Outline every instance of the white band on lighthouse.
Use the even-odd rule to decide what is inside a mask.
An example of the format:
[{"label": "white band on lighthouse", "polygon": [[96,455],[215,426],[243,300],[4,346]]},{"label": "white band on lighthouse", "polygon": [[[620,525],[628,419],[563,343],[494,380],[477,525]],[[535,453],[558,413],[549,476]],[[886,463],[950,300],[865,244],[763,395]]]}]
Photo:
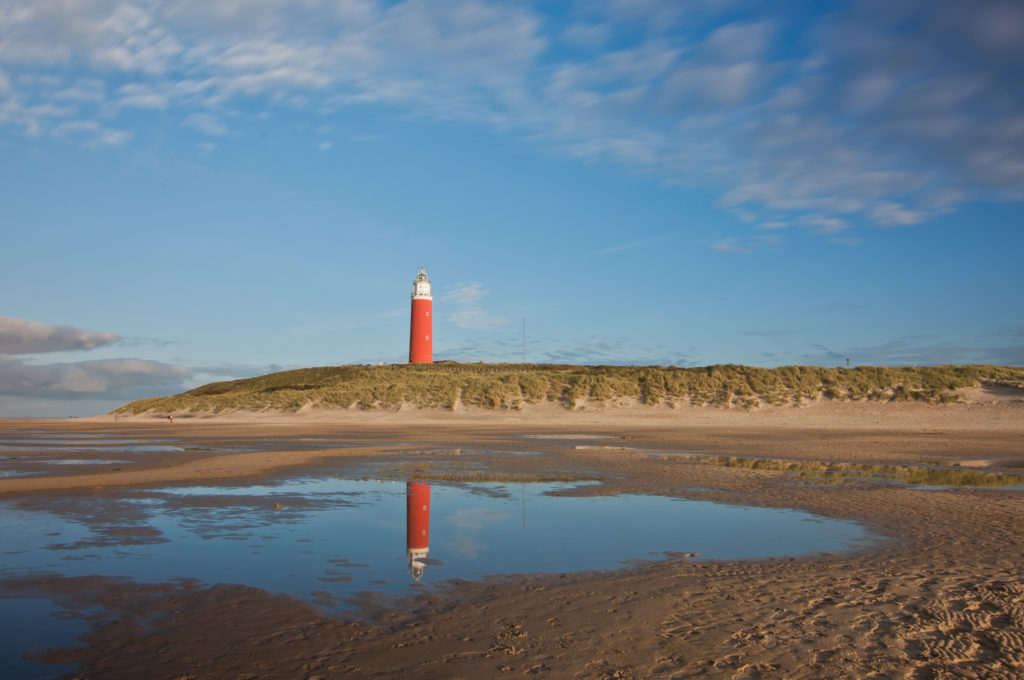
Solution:
[{"label": "white band on lighthouse", "polygon": [[414,289],[412,295],[412,299],[423,299],[432,300],[431,285],[425,272],[425,268],[421,267],[414,282]]}]

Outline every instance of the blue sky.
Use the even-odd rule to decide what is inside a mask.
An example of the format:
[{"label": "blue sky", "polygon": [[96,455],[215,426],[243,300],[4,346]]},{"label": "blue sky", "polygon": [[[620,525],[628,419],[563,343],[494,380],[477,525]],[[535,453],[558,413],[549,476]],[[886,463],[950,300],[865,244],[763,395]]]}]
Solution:
[{"label": "blue sky", "polygon": [[740,0],[547,2],[464,0],[173,0],[3,0],[0,17],[0,417],[99,414],[133,398],[174,393],[203,383],[304,366],[403,361],[407,357],[409,297],[417,267],[426,266],[435,291],[435,359],[519,362],[525,317],[528,361],[565,363],[824,365],[968,363],[1024,364],[1024,89],[1024,6],[1018,2],[937,0],[753,3]]}]

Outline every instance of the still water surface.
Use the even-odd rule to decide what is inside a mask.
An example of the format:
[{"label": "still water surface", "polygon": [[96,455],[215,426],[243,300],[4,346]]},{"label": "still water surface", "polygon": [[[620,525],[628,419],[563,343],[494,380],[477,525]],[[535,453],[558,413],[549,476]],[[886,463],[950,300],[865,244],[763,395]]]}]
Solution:
[{"label": "still water surface", "polygon": [[[126,576],[140,581],[161,582],[179,578],[243,584],[300,597],[328,609],[345,609],[360,590],[399,596],[443,579],[474,579],[489,575],[619,568],[632,562],[696,552],[703,559],[757,558],[853,549],[875,539],[856,523],[820,518],[801,511],[740,506],[644,495],[596,496],[551,495],[570,488],[565,484],[528,484],[418,485],[386,481],[357,481],[332,478],[288,480],[277,484],[222,487],[196,486],[44,501],[30,499],[0,503],[0,579],[34,574]],[[0,642],[0,668],[8,678],[46,677],[50,669],[18,660],[27,640]],[[53,609],[23,599],[18,607],[33,623],[25,629],[45,630],[33,644],[69,644],[67,627],[49,628],[39,617],[51,617]]]}]

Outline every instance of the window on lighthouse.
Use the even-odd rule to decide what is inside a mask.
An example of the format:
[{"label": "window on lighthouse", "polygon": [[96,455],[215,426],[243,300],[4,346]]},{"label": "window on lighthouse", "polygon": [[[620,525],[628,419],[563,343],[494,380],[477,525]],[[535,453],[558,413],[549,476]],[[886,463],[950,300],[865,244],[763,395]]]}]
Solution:
[{"label": "window on lighthouse", "polygon": [[425,316],[429,317],[430,316],[430,312],[428,310],[425,314]]},{"label": "window on lighthouse", "polygon": [[425,337],[426,340],[429,340],[431,336],[427,335]]}]

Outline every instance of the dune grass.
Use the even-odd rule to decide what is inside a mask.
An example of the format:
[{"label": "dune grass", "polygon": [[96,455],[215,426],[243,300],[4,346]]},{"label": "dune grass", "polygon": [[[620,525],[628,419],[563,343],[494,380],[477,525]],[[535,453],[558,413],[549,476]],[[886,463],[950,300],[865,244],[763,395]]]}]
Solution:
[{"label": "dune grass", "polygon": [[294,411],[307,406],[317,408],[396,409],[402,406],[453,409],[460,405],[489,409],[520,409],[527,405],[550,401],[572,409],[586,402],[609,403],[625,399],[649,405],[713,405],[725,407],[755,408],[762,404],[796,404],[812,399],[945,402],[957,401],[956,388],[995,385],[1024,388],[1024,368],[978,365],[966,366],[830,368],[806,366],[768,368],[728,365],[689,368],[654,366],[589,366],[526,364],[459,364],[444,362],[430,365],[345,366],[310,368],[279,372],[253,378],[212,383],[175,396],[141,399],[116,409],[114,413],[174,412],[215,413],[227,410]]}]

